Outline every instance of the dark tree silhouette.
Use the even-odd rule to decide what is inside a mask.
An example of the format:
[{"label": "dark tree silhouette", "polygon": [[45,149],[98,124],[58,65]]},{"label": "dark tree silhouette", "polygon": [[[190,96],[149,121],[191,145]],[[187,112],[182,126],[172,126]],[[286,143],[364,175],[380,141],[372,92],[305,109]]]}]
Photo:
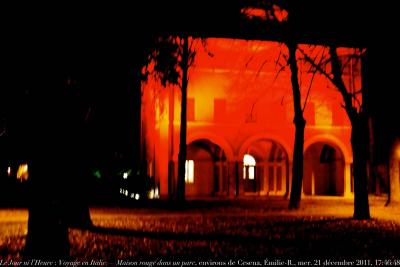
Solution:
[{"label": "dark tree silhouette", "polygon": [[289,209],[298,209],[300,205],[302,191],[303,169],[304,132],[306,123],[303,113],[301,93],[298,76],[299,72],[297,64],[296,52],[298,45],[296,38],[295,26],[291,24],[290,16],[293,11],[293,6],[291,3],[283,1],[255,1],[255,6],[264,9],[266,16],[265,21],[274,27],[280,27],[277,25],[288,25],[287,30],[283,35],[284,42],[288,49],[288,63],[291,73],[291,80],[294,110],[294,118],[293,122],[295,126],[295,134],[292,173],[292,180],[289,204]]},{"label": "dark tree silhouette", "polygon": [[[362,88],[353,92],[347,89],[342,77],[343,73],[343,64],[340,60],[335,46],[329,46],[329,59],[331,70],[329,71],[325,68],[328,64],[319,64],[315,61],[303,51],[302,52],[306,61],[312,65],[318,72],[322,74],[335,86],[342,96],[345,109],[352,127],[351,132],[351,142],[353,157],[354,179],[354,213],[353,217],[356,219],[370,219],[367,184],[368,178],[368,167],[370,139],[369,130],[369,111],[368,107],[369,99],[369,85],[363,77]],[[362,68],[362,75],[366,76],[366,68],[368,68],[368,62],[364,60],[368,57],[368,49],[359,54],[364,61]],[[362,103],[359,103],[357,95],[362,93]]]},{"label": "dark tree silhouette", "polygon": [[23,107],[25,111],[17,122],[25,127],[23,134],[17,134],[15,141],[24,140],[24,148],[29,166],[29,208],[28,231],[25,250],[26,257],[47,258],[54,258],[67,257],[69,253],[68,227],[88,228],[92,225],[89,212],[87,195],[91,150],[91,135],[88,125],[90,121],[92,106],[89,100],[88,83],[82,76],[85,71],[83,67],[84,63],[71,56],[68,52],[59,53],[46,57],[27,79],[25,96],[27,105]]},{"label": "dark tree silhouette", "polygon": [[176,199],[179,201],[185,201],[185,168],[187,148],[186,140],[187,132],[187,102],[188,76],[188,70],[193,65],[195,54],[193,46],[194,40],[187,36],[181,37],[171,37],[163,37],[159,38],[155,51],[153,54],[155,77],[159,79],[163,86],[169,84],[174,85],[178,85],[181,91],[181,102],[180,133],[180,141],[178,159],[178,173]]},{"label": "dark tree silhouette", "polygon": [[298,78],[298,69],[296,55],[297,48],[297,44],[290,40],[287,44],[289,53],[289,57],[288,59],[291,72],[291,81],[293,97],[294,107],[294,118],[295,130],[294,151],[293,158],[292,177],[292,181],[289,205],[289,209],[298,209],[300,205],[302,187],[303,173],[303,160],[304,138],[304,131],[306,122],[303,116],[303,110],[301,106],[301,95],[299,83]]},{"label": "dark tree silhouette", "polygon": [[178,159],[178,170],[177,193],[177,200],[181,201],[185,201],[185,168],[187,153],[187,146],[186,142],[187,132],[187,98],[188,76],[188,70],[190,65],[189,60],[190,53],[189,48],[189,37],[183,38],[182,57],[180,64],[182,71],[181,86],[181,106],[180,137],[180,141]]}]

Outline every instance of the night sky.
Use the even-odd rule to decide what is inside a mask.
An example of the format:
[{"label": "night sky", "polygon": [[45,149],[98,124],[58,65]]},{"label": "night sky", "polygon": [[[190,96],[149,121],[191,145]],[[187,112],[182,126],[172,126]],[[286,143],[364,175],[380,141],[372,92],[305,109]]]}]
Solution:
[{"label": "night sky", "polygon": [[[184,32],[197,36],[255,38],[260,38],[259,28],[246,28],[240,23],[235,8],[241,1],[192,1],[145,1],[137,1],[129,7],[101,4],[83,6],[79,5],[6,7],[3,11],[2,21],[1,76],[0,110],[3,118],[1,122],[12,129],[10,134],[12,142],[2,136],[2,146],[13,146],[6,151],[23,151],[15,146],[30,146],[29,141],[54,139],[48,121],[57,121],[59,115],[73,110],[79,113],[78,117],[86,113],[88,105],[91,110],[90,126],[92,149],[99,157],[106,157],[118,150],[125,151],[132,132],[132,104],[129,100],[130,81],[128,73],[133,70],[131,63],[140,59],[144,36]],[[380,149],[388,146],[385,141],[390,141],[399,131],[396,93],[398,85],[396,68],[392,67],[398,60],[396,44],[391,41],[391,23],[393,19],[383,4],[382,12],[376,12],[372,4],[354,2],[350,5],[344,1],[329,1],[323,4],[316,1],[297,1],[291,8],[298,11],[293,18],[297,22],[294,30],[300,39],[311,42],[348,44],[370,47],[371,61],[369,76],[372,98],[371,109],[376,119],[376,134]],[[39,120],[27,119],[33,117],[32,108],[45,115]],[[266,31],[275,40],[283,36]],[[26,154],[11,156],[17,158],[26,158]],[[51,111],[56,108],[61,114]],[[63,132],[61,138],[68,137]],[[24,139],[28,144],[20,143]]]}]

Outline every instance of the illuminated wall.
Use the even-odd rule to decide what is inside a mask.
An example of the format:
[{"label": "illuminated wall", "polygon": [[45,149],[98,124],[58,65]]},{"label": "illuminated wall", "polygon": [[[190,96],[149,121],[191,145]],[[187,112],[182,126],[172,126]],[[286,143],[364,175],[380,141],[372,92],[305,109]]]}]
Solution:
[{"label": "illuminated wall", "polygon": [[[294,137],[293,114],[293,104],[289,68],[285,67],[287,52],[285,46],[274,42],[250,41],[227,39],[208,39],[205,48],[199,41],[194,40],[197,50],[195,62],[189,73],[188,102],[188,130],[187,134],[188,158],[194,161],[194,184],[187,184],[187,196],[223,196],[232,197],[252,195],[288,195],[289,189]],[[307,178],[305,194],[310,196],[316,192],[311,190],[316,185],[322,188],[326,186],[323,181],[313,181],[328,167],[317,165],[327,163],[319,160],[322,151],[313,150],[313,144],[328,145],[335,148],[344,166],[337,169],[335,184],[337,195],[351,196],[350,165],[352,161],[350,141],[350,126],[340,95],[324,76],[313,73],[305,63],[299,60],[300,78],[303,102],[307,97],[304,113],[307,123],[305,131],[305,151],[310,148],[316,158],[306,169],[311,179]],[[166,197],[176,190],[177,161],[179,145],[180,109],[180,89],[171,87],[164,88],[152,78],[143,87],[143,123],[145,135],[149,171],[159,183],[161,196]],[[359,68],[354,63],[351,68],[346,69],[343,77],[351,90],[360,85]],[[243,167],[243,156],[249,154],[256,159],[255,179],[249,180]],[[338,52],[343,55],[350,53],[353,49],[342,49]],[[316,53],[324,48],[313,48],[312,53]],[[309,46],[300,46],[304,51],[310,50]]]}]

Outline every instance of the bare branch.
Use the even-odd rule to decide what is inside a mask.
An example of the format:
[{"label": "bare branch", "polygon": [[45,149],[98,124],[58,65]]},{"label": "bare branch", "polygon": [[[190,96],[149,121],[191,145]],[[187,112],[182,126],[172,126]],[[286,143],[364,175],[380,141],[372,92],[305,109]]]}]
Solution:
[{"label": "bare branch", "polygon": [[[302,111],[304,112],[304,110],[305,110],[308,99],[311,89],[313,82],[314,79],[317,72],[316,68],[313,72],[307,92],[303,107]],[[319,66],[321,66],[321,63],[324,58],[323,54],[322,53],[320,61],[318,63]],[[315,60],[318,56],[318,53],[315,58]]]},{"label": "bare branch", "polygon": [[254,53],[253,55],[251,55],[247,62],[245,64],[245,68],[247,68],[248,64],[251,62],[254,57]]},{"label": "bare branch", "polygon": [[304,109],[305,110],[308,99],[312,85],[315,75],[318,72],[315,70],[312,75],[309,86],[307,92],[306,96],[302,110],[304,113]]},{"label": "bare branch", "polygon": [[255,77],[257,78],[259,75],[261,71],[264,66],[268,61],[269,60],[264,60],[260,66],[257,72]]},{"label": "bare branch", "polygon": [[352,104],[352,99],[351,94],[348,93],[348,92],[341,76],[342,72],[341,71],[341,67],[339,59],[336,51],[336,47],[330,47],[329,50],[331,61],[333,77],[332,79],[333,83],[337,88],[342,95],[344,102],[345,102],[346,110],[348,113],[349,117],[353,117],[354,108]]},{"label": "bare branch", "polygon": [[272,83],[274,83],[277,79],[280,73],[283,72],[288,65],[288,63],[286,64],[279,69],[274,78]]},{"label": "bare branch", "polygon": [[302,53],[302,54],[307,62],[311,64],[311,66],[321,74],[327,78],[329,80],[335,85],[335,84],[332,77],[319,65],[316,63],[315,62],[310,56],[306,54],[304,50],[300,48],[297,49]]},{"label": "bare branch", "polygon": [[351,94],[351,97],[355,100],[353,101],[357,102],[358,106],[361,107],[362,107],[362,105],[360,101],[356,96],[356,94]]},{"label": "bare branch", "polygon": [[353,107],[351,94],[348,92],[341,76],[342,74],[341,65],[336,51],[336,47],[330,47],[329,50],[330,56],[330,60],[332,67],[332,76],[323,69],[320,65],[313,61],[311,57],[306,54],[302,49],[299,49],[304,56],[307,62],[309,62],[314,68],[328,79],[338,90],[341,94],[345,104],[345,108],[348,115],[351,120],[353,119],[356,112],[355,108]]},{"label": "bare branch", "polygon": [[279,49],[279,53],[276,61],[275,62],[275,67],[278,66],[280,59],[282,55],[282,49]]}]

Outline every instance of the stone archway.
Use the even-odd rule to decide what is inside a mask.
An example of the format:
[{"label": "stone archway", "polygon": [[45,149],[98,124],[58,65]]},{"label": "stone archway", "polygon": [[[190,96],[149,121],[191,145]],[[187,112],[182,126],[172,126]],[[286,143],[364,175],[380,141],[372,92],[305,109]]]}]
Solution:
[{"label": "stone archway", "polygon": [[207,139],[199,139],[188,144],[187,149],[186,179],[186,196],[191,197],[201,197],[214,196],[227,193],[228,173],[227,158],[224,150],[218,145]]},{"label": "stone archway", "polygon": [[255,159],[254,170],[254,178],[249,180],[249,175],[245,174],[246,166],[245,161],[242,161],[242,167],[238,177],[242,180],[243,190],[245,194],[273,195],[286,195],[289,174],[288,167],[288,158],[286,150],[278,143],[270,139],[258,139],[248,144],[247,148],[243,149],[241,156],[242,160],[247,155],[249,155]]},{"label": "stone archway", "polygon": [[344,177],[345,171],[345,162],[343,153],[338,146],[328,142],[319,141],[308,146],[304,154],[304,165],[303,188],[303,192],[307,195],[343,196],[345,192],[345,181]]}]

